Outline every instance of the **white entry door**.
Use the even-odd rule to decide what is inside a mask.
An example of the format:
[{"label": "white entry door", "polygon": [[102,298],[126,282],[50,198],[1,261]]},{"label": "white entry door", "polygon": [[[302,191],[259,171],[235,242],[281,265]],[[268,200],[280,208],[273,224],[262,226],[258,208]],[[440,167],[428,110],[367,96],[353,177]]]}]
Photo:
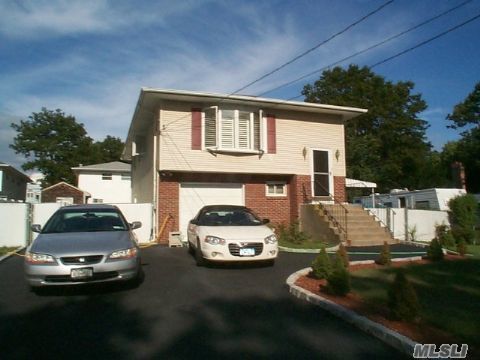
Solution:
[{"label": "white entry door", "polygon": [[180,230],[183,236],[183,241],[187,241],[187,229],[189,221],[195,217],[198,212],[203,206],[210,205],[245,205],[243,186],[242,184],[222,183],[180,183],[179,206],[179,220]]}]

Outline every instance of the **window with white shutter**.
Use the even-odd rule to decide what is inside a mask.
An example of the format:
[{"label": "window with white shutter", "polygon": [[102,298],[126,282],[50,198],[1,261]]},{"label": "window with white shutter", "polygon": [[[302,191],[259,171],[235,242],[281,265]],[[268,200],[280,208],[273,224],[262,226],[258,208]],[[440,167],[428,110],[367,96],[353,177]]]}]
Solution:
[{"label": "window with white shutter", "polygon": [[258,152],[262,150],[262,145],[266,142],[263,139],[263,130],[262,121],[263,115],[262,111],[255,112],[243,110],[223,109],[219,109],[215,107],[204,109],[203,123],[204,131],[203,129],[204,148],[215,151],[223,151]]}]

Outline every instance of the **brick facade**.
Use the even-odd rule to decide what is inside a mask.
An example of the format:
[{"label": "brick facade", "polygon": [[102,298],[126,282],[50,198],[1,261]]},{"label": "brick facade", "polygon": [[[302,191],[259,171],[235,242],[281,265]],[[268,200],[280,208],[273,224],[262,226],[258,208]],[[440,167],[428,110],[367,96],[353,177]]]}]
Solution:
[{"label": "brick facade", "polygon": [[58,197],[72,197],[75,204],[84,204],[85,200],[85,193],[81,190],[73,186],[66,183],[59,183],[43,190],[41,195],[42,203],[55,203]]},{"label": "brick facade", "polygon": [[[289,223],[298,219],[301,205],[312,201],[311,186],[311,177],[307,175],[273,175],[209,173],[170,173],[161,175],[158,187],[158,223],[159,243],[168,243],[168,232],[179,231],[179,207],[180,183],[185,182],[212,183],[240,183],[244,185],[245,205],[253,210],[262,218],[268,218],[273,224],[284,223]],[[287,186],[287,197],[270,197],[266,195],[266,183],[270,181],[286,182]],[[335,177],[334,181],[336,197],[342,202],[345,198],[345,177]]]},{"label": "brick facade", "polygon": [[345,177],[339,176],[334,176],[334,195],[336,200],[340,202],[345,202],[346,200],[346,194]]}]

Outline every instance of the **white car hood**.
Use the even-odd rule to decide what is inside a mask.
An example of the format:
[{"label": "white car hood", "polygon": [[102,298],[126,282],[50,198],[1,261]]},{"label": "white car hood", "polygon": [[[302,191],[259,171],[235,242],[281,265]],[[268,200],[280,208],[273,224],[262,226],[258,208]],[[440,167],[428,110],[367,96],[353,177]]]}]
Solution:
[{"label": "white car hood", "polygon": [[222,238],[226,240],[262,240],[266,237],[273,234],[272,230],[267,226],[261,225],[259,226],[200,226],[197,228],[198,234],[201,238],[203,238],[208,235],[214,236]]}]

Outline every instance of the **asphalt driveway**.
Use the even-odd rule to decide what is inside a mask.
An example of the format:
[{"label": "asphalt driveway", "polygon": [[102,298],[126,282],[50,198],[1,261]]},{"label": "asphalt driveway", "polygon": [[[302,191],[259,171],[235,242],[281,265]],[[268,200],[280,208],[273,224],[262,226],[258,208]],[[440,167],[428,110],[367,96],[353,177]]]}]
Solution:
[{"label": "asphalt driveway", "polygon": [[403,358],[399,353],[373,338],[312,305],[298,300],[289,295],[285,280],[293,272],[310,264],[315,255],[281,253],[275,267],[239,266],[198,268],[185,249],[153,247],[143,250],[144,283],[136,289],[112,286],[55,289],[40,296],[29,292],[23,281],[21,257],[13,257],[0,264],[0,357],[6,359],[51,357],[56,358],[174,359],[227,358],[231,359],[262,358],[390,359]]}]

